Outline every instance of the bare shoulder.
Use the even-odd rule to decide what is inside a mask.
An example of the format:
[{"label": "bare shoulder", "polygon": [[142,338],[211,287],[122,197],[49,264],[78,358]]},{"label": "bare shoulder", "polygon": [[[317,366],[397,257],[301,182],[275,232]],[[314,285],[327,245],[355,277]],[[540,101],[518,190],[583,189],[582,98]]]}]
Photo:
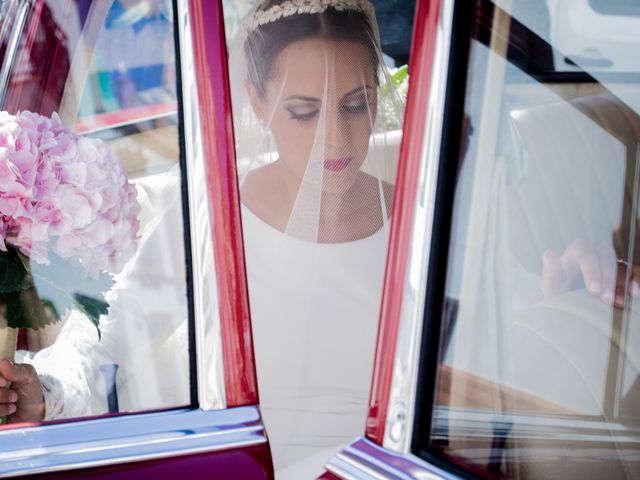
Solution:
[{"label": "bare shoulder", "polygon": [[395,185],[387,182],[383,181],[383,190],[385,202],[387,212],[387,217],[390,217],[392,212],[394,192],[395,190]]},{"label": "bare shoulder", "polygon": [[274,177],[273,164],[268,164],[250,171],[245,178],[240,188],[241,201],[247,208],[264,221],[277,228],[281,227],[284,206],[283,204],[282,191],[275,186],[274,181]]},{"label": "bare shoulder", "polygon": [[247,174],[240,188],[242,203],[252,210],[259,208],[272,199],[274,187],[273,182],[273,168],[271,163],[252,170]]}]

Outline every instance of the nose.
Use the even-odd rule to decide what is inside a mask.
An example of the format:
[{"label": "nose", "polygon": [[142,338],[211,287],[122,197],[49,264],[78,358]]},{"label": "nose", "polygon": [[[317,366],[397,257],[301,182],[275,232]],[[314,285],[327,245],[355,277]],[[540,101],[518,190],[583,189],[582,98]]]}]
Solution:
[{"label": "nose", "polygon": [[338,153],[347,148],[351,137],[350,126],[350,122],[341,114],[337,105],[331,105],[328,109],[326,117],[325,130],[325,145]]}]

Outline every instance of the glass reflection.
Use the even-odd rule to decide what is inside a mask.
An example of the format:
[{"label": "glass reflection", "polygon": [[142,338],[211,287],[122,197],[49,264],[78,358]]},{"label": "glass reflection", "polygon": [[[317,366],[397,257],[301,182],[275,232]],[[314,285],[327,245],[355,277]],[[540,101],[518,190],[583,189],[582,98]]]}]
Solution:
[{"label": "glass reflection", "polygon": [[639,478],[640,404],[638,398],[640,317],[636,301],[640,293],[638,219],[640,160],[640,90],[624,69],[600,83],[601,69],[582,65],[570,75],[556,63],[559,56],[569,53],[553,33],[562,2],[548,2],[548,9],[540,2],[497,2],[514,16],[490,2],[481,2],[471,44],[465,113],[472,129],[466,129],[468,146],[460,161],[447,276],[442,347],[430,447],[486,477],[535,478]]}]

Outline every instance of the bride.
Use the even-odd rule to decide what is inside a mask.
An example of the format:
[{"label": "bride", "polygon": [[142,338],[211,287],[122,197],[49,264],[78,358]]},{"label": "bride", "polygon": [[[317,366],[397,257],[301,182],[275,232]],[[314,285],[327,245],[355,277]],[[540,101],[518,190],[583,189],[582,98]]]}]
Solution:
[{"label": "bride", "polygon": [[398,95],[385,74],[372,5],[366,0],[276,0],[259,3],[243,22],[243,28],[230,50],[230,74],[249,292],[261,408],[272,449],[277,478],[315,478],[332,455],[364,430],[371,377],[393,190],[391,182],[396,162],[394,146],[389,137],[387,112],[392,111],[399,119],[402,110]]}]

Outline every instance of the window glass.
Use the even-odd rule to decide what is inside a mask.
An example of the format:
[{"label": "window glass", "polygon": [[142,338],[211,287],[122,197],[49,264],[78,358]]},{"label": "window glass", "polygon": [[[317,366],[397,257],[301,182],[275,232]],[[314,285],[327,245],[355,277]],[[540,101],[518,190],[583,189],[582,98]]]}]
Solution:
[{"label": "window glass", "polygon": [[[175,61],[171,2],[159,1],[152,7],[126,7],[115,1],[104,19],[104,26],[97,35],[92,59],[78,113],[80,130],[102,127],[99,119],[106,119],[108,125],[124,120],[123,110],[136,118],[164,116],[176,113]],[[132,10],[139,10],[131,20],[125,15]],[[126,47],[132,44],[138,45],[135,50]]]},{"label": "window glass", "polygon": [[[316,478],[332,455],[358,435],[364,432],[396,170],[408,74],[407,66],[414,2],[354,2],[340,11],[330,6],[320,12],[299,11],[291,2],[267,1],[258,3],[247,17],[227,22],[231,87],[245,252],[261,410],[269,436],[278,478]],[[224,2],[226,19],[247,11],[246,3]]]},{"label": "window glass", "polygon": [[640,16],[640,4],[633,0],[589,0],[589,5],[597,12],[608,15],[631,15]]},{"label": "window glass", "polygon": [[575,71],[586,70],[590,72],[638,72],[638,63],[632,58],[640,39],[640,3],[633,0],[593,0],[576,2],[569,7],[566,2],[551,0],[547,2],[550,17],[549,26],[550,37],[554,46],[558,51],[554,58],[556,69],[563,71]]},{"label": "window glass", "polygon": [[2,63],[0,70],[0,101],[3,97],[6,89],[6,85],[9,70],[15,51],[15,45],[12,39],[21,29],[23,25],[25,14],[27,9],[25,5],[21,5],[17,0],[9,0],[0,4],[0,59]]},{"label": "window glass", "polygon": [[[183,406],[191,404],[187,275],[180,152],[172,1],[158,0],[73,1],[51,0],[37,3],[31,11],[10,76],[0,120],[0,156],[4,166],[1,190],[3,239],[7,250],[1,253],[4,271],[1,326],[32,327],[17,329],[15,361],[36,376],[39,390],[19,390],[22,380],[14,377],[12,387],[19,393],[16,410],[7,421],[35,420],[44,413],[46,420]],[[44,391],[44,410],[28,403]],[[32,166],[27,160],[35,156],[40,161]],[[0,374],[9,379],[13,372],[1,370]],[[3,335],[12,329],[0,328]]]},{"label": "window glass", "polygon": [[4,30],[3,29],[4,24],[5,25],[8,12],[8,9],[9,5],[0,0],[0,31]]},{"label": "window glass", "polygon": [[540,67],[540,55],[522,55],[545,47],[555,56],[568,54],[552,41],[531,30],[528,25],[553,24],[557,10],[542,12],[532,1],[499,2],[507,11],[487,1],[477,3],[471,38],[464,111],[463,145],[456,182],[436,391],[428,436],[414,440],[419,455],[431,450],[487,478],[640,478],[640,344],[638,232],[640,161],[640,89],[636,80],[625,75],[603,77],[584,67],[578,77]]}]

